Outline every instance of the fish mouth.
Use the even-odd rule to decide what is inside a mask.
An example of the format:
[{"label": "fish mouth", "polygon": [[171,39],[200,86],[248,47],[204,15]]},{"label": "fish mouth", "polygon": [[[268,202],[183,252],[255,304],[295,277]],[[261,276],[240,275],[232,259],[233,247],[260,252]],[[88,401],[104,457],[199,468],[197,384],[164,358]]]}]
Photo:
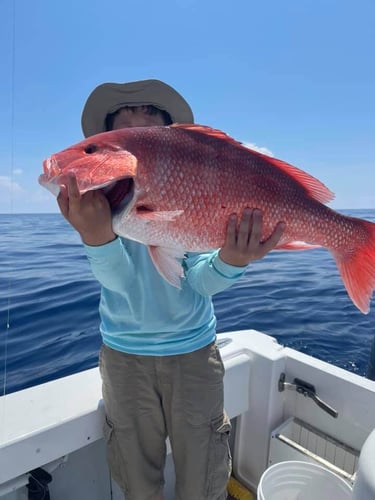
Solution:
[{"label": "fish mouth", "polygon": [[102,188],[102,191],[106,197],[110,205],[111,210],[112,214],[118,213],[124,210],[129,205],[132,200],[134,196],[134,180],[131,178],[125,178],[112,183],[104,188]]}]

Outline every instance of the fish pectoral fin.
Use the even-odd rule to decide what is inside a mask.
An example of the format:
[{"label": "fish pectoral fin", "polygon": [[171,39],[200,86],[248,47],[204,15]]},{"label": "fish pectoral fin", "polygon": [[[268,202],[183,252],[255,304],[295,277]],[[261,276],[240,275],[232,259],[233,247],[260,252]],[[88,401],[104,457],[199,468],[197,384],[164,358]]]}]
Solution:
[{"label": "fish pectoral fin", "polygon": [[291,241],[293,242],[283,243],[277,246],[273,249],[278,250],[292,250],[290,251],[299,250],[309,250],[318,248],[322,248],[321,245],[317,245],[309,244],[305,242],[301,241]]},{"label": "fish pectoral fin", "polygon": [[184,210],[164,211],[156,211],[141,207],[138,207],[136,210],[137,216],[150,221],[159,221],[164,222],[168,221],[173,221],[184,212]]},{"label": "fish pectoral fin", "polygon": [[148,246],[150,256],[157,270],[163,278],[173,286],[180,289],[181,285],[180,279],[184,277],[183,269],[180,262],[176,259],[183,259],[186,253],[181,249],[174,249],[157,246]]}]

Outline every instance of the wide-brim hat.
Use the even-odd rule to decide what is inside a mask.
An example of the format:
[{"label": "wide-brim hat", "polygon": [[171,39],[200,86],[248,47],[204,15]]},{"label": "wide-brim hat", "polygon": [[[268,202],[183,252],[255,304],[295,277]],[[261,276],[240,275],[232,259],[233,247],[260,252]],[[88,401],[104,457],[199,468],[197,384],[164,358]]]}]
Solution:
[{"label": "wide-brim hat", "polygon": [[107,115],[115,112],[121,108],[127,106],[131,106],[152,105],[159,109],[167,112],[170,116],[173,123],[194,123],[194,119],[192,111],[186,100],[175,90],[172,87],[161,81],[153,79],[139,81],[126,83],[105,83],[100,85],[94,89],[88,98],[83,109],[81,120],[82,130],[85,137],[91,136],[106,131],[106,119]]}]

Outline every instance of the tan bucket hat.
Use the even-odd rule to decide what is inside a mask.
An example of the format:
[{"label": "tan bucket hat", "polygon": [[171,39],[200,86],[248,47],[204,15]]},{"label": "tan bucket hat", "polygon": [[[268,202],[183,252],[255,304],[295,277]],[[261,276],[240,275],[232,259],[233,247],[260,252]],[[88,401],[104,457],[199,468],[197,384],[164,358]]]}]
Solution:
[{"label": "tan bucket hat", "polygon": [[85,138],[105,131],[105,121],[108,114],[113,113],[122,107],[129,106],[152,105],[169,113],[174,123],[194,123],[194,119],[192,111],[186,100],[175,90],[164,82],[154,79],[125,83],[105,83],[95,88],[88,98],[83,109],[81,120],[82,130]]}]

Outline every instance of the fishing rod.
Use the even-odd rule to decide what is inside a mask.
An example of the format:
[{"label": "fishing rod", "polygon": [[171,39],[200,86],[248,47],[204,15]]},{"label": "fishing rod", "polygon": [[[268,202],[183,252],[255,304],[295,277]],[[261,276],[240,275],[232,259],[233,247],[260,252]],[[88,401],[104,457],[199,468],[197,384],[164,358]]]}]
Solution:
[{"label": "fishing rod", "polygon": [[[11,42],[11,74],[10,78],[11,82],[10,99],[10,109],[11,113],[10,124],[10,131],[11,135],[10,144],[10,212],[12,216],[14,211],[13,200],[14,169],[15,147],[15,79],[16,57],[16,0],[13,0],[11,14],[12,21]],[[11,273],[8,280],[7,303],[7,309],[5,327],[4,360],[4,376],[3,381],[2,396],[5,396],[7,391],[7,382],[8,368],[7,364],[8,360],[8,355],[9,333],[11,326],[11,299],[12,277]],[[5,413],[5,409],[4,408],[3,417]]]}]

